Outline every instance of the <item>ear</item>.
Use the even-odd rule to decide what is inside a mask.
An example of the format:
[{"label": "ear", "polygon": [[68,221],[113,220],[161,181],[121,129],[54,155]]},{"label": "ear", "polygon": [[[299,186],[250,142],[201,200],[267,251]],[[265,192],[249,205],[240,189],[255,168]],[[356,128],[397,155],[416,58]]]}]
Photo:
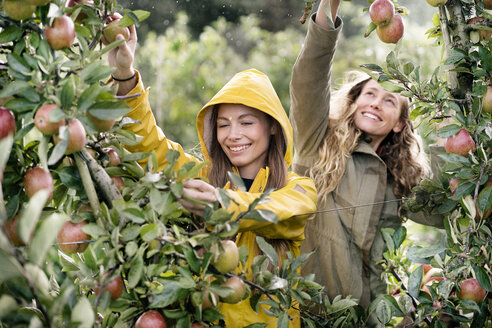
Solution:
[{"label": "ear", "polygon": [[277,132],[277,124],[273,124],[272,122],[270,129],[270,133],[271,135],[275,135]]},{"label": "ear", "polygon": [[395,133],[398,133],[402,131],[404,124],[404,123],[400,121],[393,127],[392,131]]}]

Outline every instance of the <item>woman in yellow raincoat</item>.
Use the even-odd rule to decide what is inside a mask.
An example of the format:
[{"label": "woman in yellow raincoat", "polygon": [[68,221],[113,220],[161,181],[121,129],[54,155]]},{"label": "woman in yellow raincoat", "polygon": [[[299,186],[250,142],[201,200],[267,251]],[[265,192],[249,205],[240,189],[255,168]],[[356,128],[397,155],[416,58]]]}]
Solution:
[{"label": "woman in yellow raincoat", "polygon": [[[258,206],[276,213],[280,221],[275,224],[246,219],[241,221],[239,231],[235,240],[238,247],[245,245],[250,250],[245,269],[249,270],[254,257],[260,252],[254,237],[258,235],[266,238],[275,245],[299,255],[300,244],[304,239],[304,228],[308,215],[302,215],[316,210],[317,194],[312,180],[288,171],[293,155],[293,132],[287,116],[275,91],[267,76],[259,71],[251,69],[237,74],[200,110],[196,122],[203,158],[211,163],[202,173],[209,178],[210,184],[200,180],[190,180],[184,183],[184,196],[205,201],[216,201],[215,187],[228,188],[228,193],[237,203],[228,208],[233,214],[247,210],[249,204],[267,189],[275,189],[269,196],[270,201]],[[136,41],[136,30],[131,26],[131,36],[129,40],[110,53],[108,59],[111,65],[117,67],[112,77],[119,84],[118,95],[142,93],[140,96],[126,100],[132,111],[127,115],[142,122],[131,126],[133,132],[144,137],[140,144],[130,150],[143,152],[156,151],[160,168],[166,164],[166,153],[173,148],[181,153],[177,167],[189,161],[200,161],[196,158],[185,153],[180,145],[168,139],[156,124],[148,101],[149,89],[144,89],[138,73],[132,67],[133,57]],[[257,314],[249,305],[249,298],[235,304],[221,304],[220,311],[225,317],[225,327],[244,327],[253,323],[269,323],[268,327],[276,327],[277,320],[263,312],[261,307]],[[248,191],[242,191],[234,187],[228,179],[227,171],[233,171],[241,177]],[[203,214],[203,207],[183,200],[182,205],[195,214]],[[292,319],[289,327],[300,327],[299,312],[290,308],[289,313]]]}]

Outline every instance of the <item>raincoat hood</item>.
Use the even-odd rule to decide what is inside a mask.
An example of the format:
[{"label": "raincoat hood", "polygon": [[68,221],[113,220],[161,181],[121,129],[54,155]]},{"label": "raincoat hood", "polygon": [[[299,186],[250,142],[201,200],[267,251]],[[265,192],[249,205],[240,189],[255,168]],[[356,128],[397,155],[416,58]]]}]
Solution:
[{"label": "raincoat hood", "polygon": [[257,109],[269,115],[280,123],[286,143],[286,151],[284,158],[288,166],[292,163],[293,151],[293,134],[292,127],[274,88],[269,79],[264,73],[254,69],[251,69],[237,73],[200,111],[197,117],[196,124],[202,152],[204,160],[210,160],[209,151],[213,136],[212,126],[210,119],[214,105],[225,103],[236,104],[240,104]]}]

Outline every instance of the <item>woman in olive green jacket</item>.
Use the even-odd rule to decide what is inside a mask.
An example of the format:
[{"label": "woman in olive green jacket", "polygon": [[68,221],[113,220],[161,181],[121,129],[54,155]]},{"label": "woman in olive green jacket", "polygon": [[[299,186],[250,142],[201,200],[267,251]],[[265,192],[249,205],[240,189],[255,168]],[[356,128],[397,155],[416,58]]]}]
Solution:
[{"label": "woman in olive green jacket", "polygon": [[[330,0],[334,30],[327,22],[327,16],[323,9],[329,0],[322,0],[316,15],[309,20],[308,32],[301,52],[293,69],[291,85],[291,104],[290,117],[294,130],[294,140],[295,154],[293,168],[297,173],[313,177],[318,191],[318,215],[306,225],[306,238],[301,247],[301,253],[318,250],[303,269],[303,273],[314,273],[317,281],[326,287],[326,291],[332,299],[338,295],[355,297],[362,306],[367,307],[377,294],[386,293],[385,283],[381,280],[381,268],[375,263],[380,260],[385,249],[381,228],[397,228],[402,222],[399,216],[399,204],[396,200],[408,194],[424,175],[425,167],[415,160],[415,154],[420,152],[409,117],[409,101],[396,93],[387,92],[375,81],[368,76],[359,74],[332,96],[330,89],[331,66],[339,33],[342,27],[342,21],[336,14],[341,0]],[[419,223],[441,226],[442,220],[432,221],[423,220]],[[337,102],[330,103],[330,98],[337,98]]]}]

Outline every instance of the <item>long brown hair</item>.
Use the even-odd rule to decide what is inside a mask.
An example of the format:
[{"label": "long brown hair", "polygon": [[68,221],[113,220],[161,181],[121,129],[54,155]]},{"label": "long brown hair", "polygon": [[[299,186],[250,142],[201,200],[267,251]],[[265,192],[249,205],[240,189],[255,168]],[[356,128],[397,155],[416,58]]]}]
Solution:
[{"label": "long brown hair", "polygon": [[[284,159],[286,148],[286,143],[282,128],[279,122],[267,114],[262,112],[267,118],[273,127],[275,132],[270,137],[269,146],[265,166],[269,166],[270,172],[266,188],[280,189],[286,185],[288,172],[287,169],[287,164]],[[217,120],[220,105],[216,105],[211,108],[212,112],[210,116],[210,125],[212,129],[212,139],[209,151],[211,162],[209,166],[209,173],[208,177],[211,184],[216,187],[224,187],[229,180],[227,172],[232,172],[233,165],[222,149],[217,138]]]},{"label": "long brown hair", "polygon": [[[355,83],[344,85],[335,95],[335,103],[338,107],[334,117],[330,118],[329,127],[319,150],[318,159],[310,170],[310,175],[314,181],[318,191],[318,198],[322,200],[326,199],[327,195],[335,189],[345,172],[348,160],[362,138],[366,138],[363,132],[355,126],[354,115],[357,108],[356,101],[365,85],[371,79],[365,75],[364,79],[359,78]],[[417,159],[415,155],[423,153],[418,140],[414,134],[409,115],[409,103],[406,97],[401,106],[400,120],[403,124],[402,131],[397,133],[391,132],[381,144],[380,158],[386,163],[388,169],[395,181],[393,188],[394,193],[398,198],[407,195],[413,187],[417,185],[422,177],[427,173],[426,165]]]}]

